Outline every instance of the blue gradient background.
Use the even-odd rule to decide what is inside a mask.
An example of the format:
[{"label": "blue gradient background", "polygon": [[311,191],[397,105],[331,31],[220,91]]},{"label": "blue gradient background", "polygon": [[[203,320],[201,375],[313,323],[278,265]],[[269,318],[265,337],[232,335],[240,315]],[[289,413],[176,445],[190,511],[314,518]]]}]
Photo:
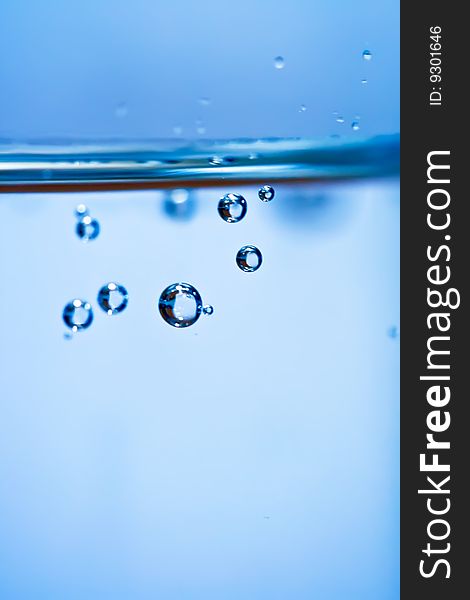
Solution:
[{"label": "blue gradient background", "polygon": [[[386,600],[399,598],[399,410],[398,399],[399,341],[386,334],[399,320],[399,204],[397,180],[279,187],[271,204],[258,202],[255,187],[194,191],[192,218],[179,220],[167,214],[164,192],[0,196],[1,397],[0,406],[0,598],[7,600],[286,600]],[[273,2],[86,2],[14,1],[0,5],[0,137],[77,136],[167,136],[178,123],[194,138],[194,119],[203,118],[209,137],[275,135],[327,136],[345,131],[331,116],[336,109],[349,121],[361,114],[361,136],[398,131],[398,2],[293,2],[276,7]],[[162,321],[155,306],[163,287],[178,280],[192,282],[216,311],[187,330],[175,330]],[[90,330],[66,342],[60,317],[64,304],[76,295],[92,301],[96,318]],[[98,287],[113,279],[125,284],[131,296],[127,311],[110,319],[95,306]],[[247,218],[237,225],[225,225],[214,208],[220,194],[241,191],[250,203]],[[86,246],[75,237],[73,209],[82,200],[103,225],[100,238]],[[235,252],[245,243],[257,244],[265,260],[256,274],[244,274],[235,266]],[[271,59],[280,53],[286,57],[285,71],[275,72]],[[128,104],[128,116],[118,120],[113,109],[121,102]],[[360,58],[365,46],[375,54],[369,65]],[[197,105],[200,95],[213,98],[210,107]]]}]

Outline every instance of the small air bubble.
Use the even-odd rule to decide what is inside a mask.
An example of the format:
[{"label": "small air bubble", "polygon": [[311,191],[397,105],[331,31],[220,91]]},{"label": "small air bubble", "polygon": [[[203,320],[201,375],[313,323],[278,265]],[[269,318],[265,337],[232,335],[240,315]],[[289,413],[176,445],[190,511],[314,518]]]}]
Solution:
[{"label": "small air bubble", "polygon": [[228,223],[236,223],[240,221],[245,217],[247,210],[247,203],[245,199],[242,195],[232,193],[228,193],[219,200],[218,211],[222,219]]},{"label": "small air bubble", "polygon": [[88,215],[89,213],[89,211],[86,205],[84,204],[79,204],[75,209],[75,215],[77,218],[81,218]]},{"label": "small air bubble", "polygon": [[345,122],[345,121],[344,117],[340,116],[337,116],[336,118],[336,122],[341,124]]},{"label": "small air bubble", "polygon": [[198,101],[201,106],[209,106],[211,103],[211,99],[207,97],[200,97]]},{"label": "small air bubble", "polygon": [[283,69],[285,65],[285,61],[283,57],[282,56],[278,56],[274,58],[274,67],[279,70]]},{"label": "small air bubble", "polygon": [[213,314],[214,310],[213,306],[209,305],[205,305],[203,309],[203,313],[207,316],[209,316]]},{"label": "small air bubble", "polygon": [[269,185],[263,185],[258,191],[258,196],[263,202],[267,202],[271,201],[274,197],[275,195],[275,191],[273,187]]},{"label": "small air bubble", "polygon": [[74,299],[67,304],[64,308],[62,317],[64,322],[74,333],[81,330],[87,329],[93,323],[93,312],[90,303],[84,300],[78,299]]},{"label": "small air bubble", "polygon": [[301,106],[300,104],[299,112],[302,113],[303,113],[307,111],[307,107],[303,104]]},{"label": "small air bubble", "polygon": [[357,121],[353,121],[351,125],[352,130],[354,131],[358,131],[360,128],[359,122]]},{"label": "small air bubble", "polygon": [[109,315],[117,314],[123,311],[126,307],[128,303],[128,293],[125,287],[115,282],[110,282],[102,287],[99,291],[97,301],[100,308]]},{"label": "small air bubble", "polygon": [[100,232],[100,226],[98,221],[87,214],[81,218],[78,222],[76,226],[76,231],[77,235],[82,241],[86,242],[91,241],[97,238]]},{"label": "small air bubble", "polygon": [[367,61],[370,61],[372,58],[372,53],[368,50],[364,50],[362,54],[363,59]]},{"label": "small air bubble", "polygon": [[252,245],[246,245],[239,250],[236,257],[236,262],[240,269],[246,272],[253,272],[259,269],[262,263],[262,255],[258,248]]}]

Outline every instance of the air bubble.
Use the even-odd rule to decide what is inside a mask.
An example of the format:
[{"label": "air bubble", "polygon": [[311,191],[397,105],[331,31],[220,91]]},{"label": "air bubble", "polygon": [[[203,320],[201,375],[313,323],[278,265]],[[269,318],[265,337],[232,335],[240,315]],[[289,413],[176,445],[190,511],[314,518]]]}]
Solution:
[{"label": "air bubble", "polygon": [[115,282],[110,282],[105,285],[99,290],[97,300],[99,307],[109,315],[117,314],[123,311],[126,307],[128,303],[128,293],[125,287]]},{"label": "air bubble", "polygon": [[240,269],[245,272],[253,272],[259,269],[262,263],[262,255],[259,249],[252,245],[246,245],[239,250],[236,257],[236,262]]},{"label": "air bubble", "polygon": [[336,117],[336,122],[341,124],[344,123],[345,119],[343,118],[345,117],[339,116]]},{"label": "air bubble", "polygon": [[223,220],[229,223],[235,223],[241,221],[247,213],[247,203],[245,199],[242,195],[231,193],[229,193],[220,199],[218,206],[218,210],[219,214]]},{"label": "air bubble", "polygon": [[199,318],[203,310],[203,306],[202,299],[198,291],[191,284],[183,283],[176,283],[167,287],[162,293],[159,299],[158,306],[162,318],[169,324],[177,328],[184,328],[193,325]]},{"label": "air bubble", "polygon": [[68,327],[74,332],[86,329],[93,323],[93,312],[90,303],[84,300],[79,299],[75,299],[67,303],[63,311],[63,320],[67,327]]},{"label": "air bubble", "polygon": [[203,311],[204,315],[209,316],[213,314],[214,310],[213,306],[209,305],[207,305],[203,307]]},{"label": "air bubble", "polygon": [[84,204],[79,204],[75,209],[75,216],[80,219],[81,218],[88,215],[89,213],[89,211],[86,205]]},{"label": "air bubble", "polygon": [[285,65],[285,61],[283,57],[282,56],[278,56],[274,58],[274,67],[279,70],[283,69]]},{"label": "air bubble", "polygon": [[306,112],[307,108],[303,103],[299,108],[299,112],[302,113]]},{"label": "air bubble", "polygon": [[368,50],[364,50],[362,54],[363,59],[367,61],[370,61],[372,58],[372,53]]},{"label": "air bubble", "polygon": [[86,242],[93,240],[99,235],[100,231],[100,226],[98,221],[87,214],[79,220],[76,226],[76,232],[79,238]]},{"label": "air bubble", "polygon": [[351,127],[353,130],[354,131],[358,131],[360,128],[359,122],[357,121],[353,121],[351,125]]},{"label": "air bubble", "polygon": [[269,185],[264,185],[259,189],[258,193],[258,197],[264,202],[268,202],[271,201],[274,197],[275,196],[275,192],[273,187]]},{"label": "air bubble", "polygon": [[185,189],[174,189],[166,192],[164,197],[163,210],[167,216],[175,220],[184,221],[190,220],[194,216],[196,209],[196,202],[192,191]]}]

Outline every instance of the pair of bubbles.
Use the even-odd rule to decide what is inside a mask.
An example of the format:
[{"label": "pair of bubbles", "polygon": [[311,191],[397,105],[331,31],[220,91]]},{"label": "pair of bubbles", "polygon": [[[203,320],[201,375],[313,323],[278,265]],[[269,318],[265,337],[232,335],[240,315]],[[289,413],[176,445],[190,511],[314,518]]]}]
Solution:
[{"label": "pair of bubbles", "polygon": [[[86,329],[92,324],[94,317],[91,303],[85,300],[75,298],[65,305],[63,312],[63,320],[66,326],[74,333]],[[122,285],[114,282],[110,282],[101,287],[98,293],[97,300],[98,306],[109,315],[114,315],[120,313],[127,307],[129,297],[126,288]]]},{"label": "pair of bubbles", "polygon": [[[219,214],[224,221],[228,223],[236,223],[242,220],[245,216],[247,212],[247,204],[246,200],[242,195],[233,193],[228,193],[221,198],[218,205],[218,210]],[[259,269],[262,263],[262,255],[259,249],[255,246],[250,244],[242,247],[238,252],[236,256],[236,262],[239,268],[245,272],[253,272]],[[264,202],[269,202],[274,198],[275,192],[271,185],[263,185],[258,192],[258,197]]]},{"label": "pair of bubbles", "polygon": [[[204,305],[200,294],[196,288],[190,284],[181,282],[169,285],[161,293],[158,303],[158,309],[163,319],[169,324],[177,328],[183,328],[193,325],[199,318],[201,314],[212,315],[215,309],[210,305]],[[77,298],[67,303],[63,311],[63,321],[73,333],[90,328],[94,318],[91,302]],[[128,293],[125,287],[115,282],[110,282],[102,287],[98,293],[97,302],[101,309],[109,315],[114,315],[123,311],[128,305]]]},{"label": "pair of bubbles", "polygon": [[[242,220],[246,216],[247,210],[247,201],[242,195],[233,193],[227,193],[219,200],[218,207],[218,211],[221,218],[228,223],[236,223]],[[269,202],[274,198],[275,192],[272,186],[268,185],[263,185],[258,192],[258,198],[264,202]]]},{"label": "pair of bubbles", "polygon": [[98,237],[100,230],[100,225],[98,221],[90,215],[88,208],[85,204],[79,204],[75,210],[75,215],[77,219],[76,229],[76,233],[79,238],[85,242],[93,240]]}]

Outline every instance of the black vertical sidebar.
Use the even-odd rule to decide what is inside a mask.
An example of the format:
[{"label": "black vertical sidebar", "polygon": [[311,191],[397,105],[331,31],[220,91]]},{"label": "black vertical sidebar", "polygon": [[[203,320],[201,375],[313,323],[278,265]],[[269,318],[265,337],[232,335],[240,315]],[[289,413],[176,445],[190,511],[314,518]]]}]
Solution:
[{"label": "black vertical sidebar", "polygon": [[[464,144],[468,134],[469,111],[467,96],[469,88],[470,28],[463,14],[463,3],[429,0],[420,4],[409,2],[401,3],[401,418],[401,599],[406,600],[460,599],[470,597],[467,582],[470,577],[467,543],[470,484],[470,421],[467,417],[470,400],[470,336],[467,305],[470,256],[470,233],[466,230],[470,211],[470,191],[464,183],[470,169],[465,165],[467,154]],[[443,304],[433,308],[428,303],[428,288],[442,293]],[[420,454],[425,454],[424,464],[437,460],[437,470],[423,471],[420,466]],[[427,448],[430,439],[443,444],[438,447]],[[439,294],[432,294],[431,303],[439,305]],[[429,161],[438,166],[428,173]],[[444,395],[446,386],[451,395],[447,402]],[[443,303],[455,306],[460,296],[460,307],[451,308]],[[444,315],[438,318],[430,316],[437,313]]]}]

